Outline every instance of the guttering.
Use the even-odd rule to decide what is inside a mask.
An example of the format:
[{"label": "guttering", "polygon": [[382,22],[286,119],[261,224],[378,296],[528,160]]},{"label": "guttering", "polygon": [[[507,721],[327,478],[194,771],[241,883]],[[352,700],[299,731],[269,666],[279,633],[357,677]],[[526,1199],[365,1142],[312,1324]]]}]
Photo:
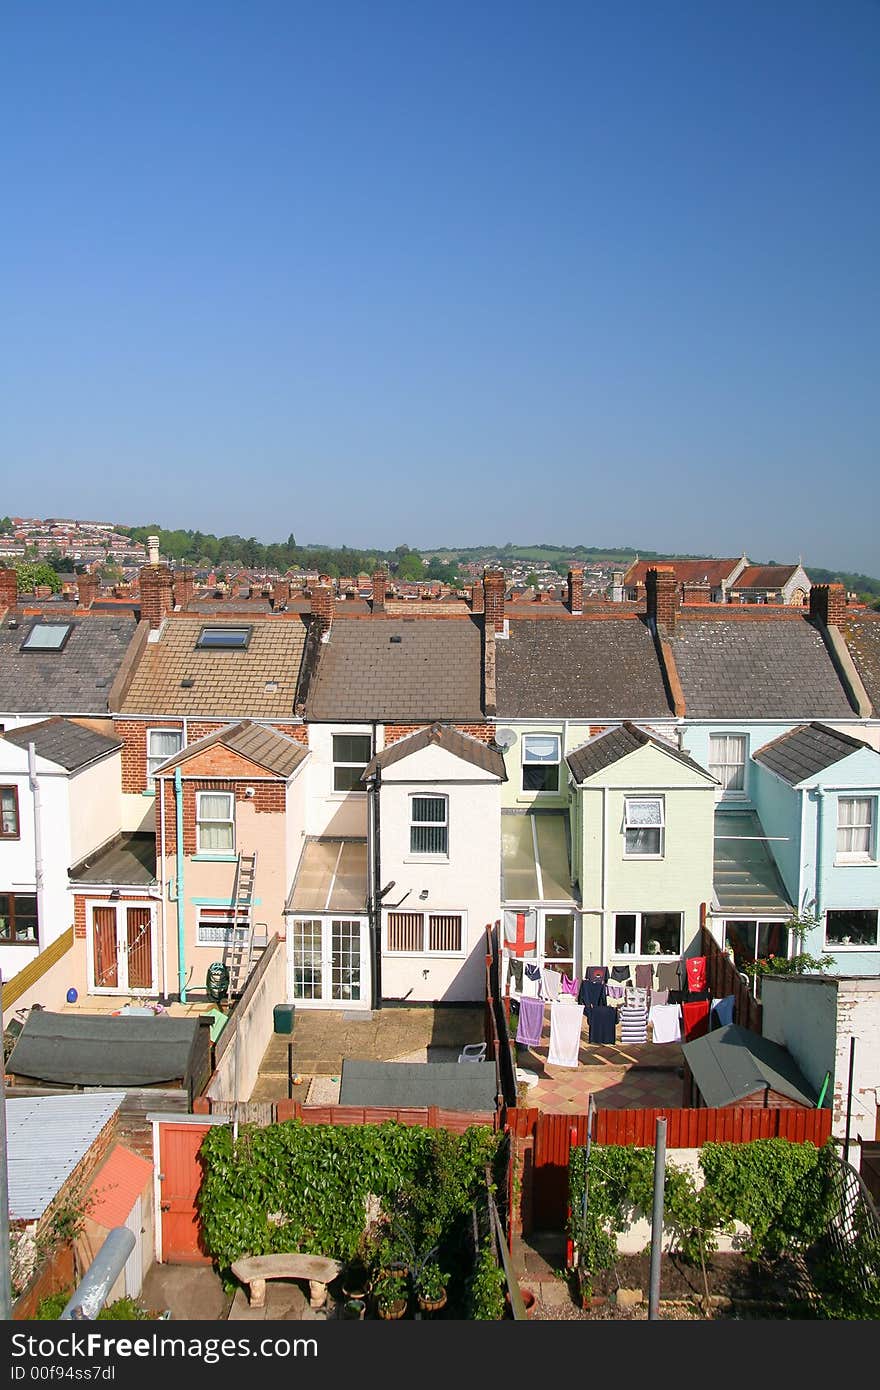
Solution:
[{"label": "guttering", "polygon": [[176,878],[178,945],[178,978],[180,1003],[186,1003],[186,985],[184,943],[184,923],[185,905],[184,882],[183,809],[183,788],[180,768],[176,767],[174,775],[176,813]]}]

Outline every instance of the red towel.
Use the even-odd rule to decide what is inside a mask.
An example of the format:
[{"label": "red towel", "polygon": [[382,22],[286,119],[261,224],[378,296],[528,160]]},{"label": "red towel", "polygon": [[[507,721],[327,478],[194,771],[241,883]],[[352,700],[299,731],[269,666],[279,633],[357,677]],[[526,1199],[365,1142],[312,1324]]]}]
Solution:
[{"label": "red towel", "polygon": [[690,1003],[685,1002],[681,1005],[683,1016],[685,1041],[690,1041],[705,1035],[708,1031],[710,1005],[709,1000]]},{"label": "red towel", "polygon": [[687,958],[686,965],[688,988],[690,992],[701,992],[706,989],[706,960],[704,956]]}]

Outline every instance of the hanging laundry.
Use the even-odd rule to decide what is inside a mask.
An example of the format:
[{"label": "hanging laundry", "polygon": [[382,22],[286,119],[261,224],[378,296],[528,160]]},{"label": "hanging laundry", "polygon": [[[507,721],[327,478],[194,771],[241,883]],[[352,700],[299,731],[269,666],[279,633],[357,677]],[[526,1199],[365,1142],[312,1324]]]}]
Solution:
[{"label": "hanging laundry", "polygon": [[616,965],[611,968],[610,976],[613,981],[631,983],[631,973],[629,965]]},{"label": "hanging laundry", "polygon": [[694,992],[700,992],[706,989],[706,956],[689,957],[686,961],[687,982],[689,991]]},{"label": "hanging laundry", "polygon": [[617,1012],[614,1008],[606,1006],[596,1006],[591,1010],[589,1024],[589,1040],[591,1044],[606,1045],[614,1045],[616,1038]]},{"label": "hanging laundry", "polygon": [[597,1006],[604,1006],[606,1002],[606,986],[604,982],[585,978],[581,984],[578,995],[578,1001],[588,1009]]},{"label": "hanging laundry", "polygon": [[571,978],[564,974],[562,976],[562,992],[578,997],[581,981],[577,978]]},{"label": "hanging laundry", "polygon": [[608,966],[588,966],[584,976],[592,982],[597,982],[606,983],[608,979]]},{"label": "hanging laundry", "polygon": [[652,990],[650,998],[650,1006],[659,1005],[665,1005],[670,1002],[669,997],[669,991],[665,989],[660,990]]},{"label": "hanging laundry", "polygon": [[537,945],[537,909],[523,910],[504,910],[504,948],[513,955],[520,958],[535,954]]},{"label": "hanging laundry", "polygon": [[642,964],[637,964],[635,968],[635,982],[636,986],[648,990],[652,989],[654,981],[654,975],[653,968],[650,964],[644,963]]},{"label": "hanging laundry", "polygon": [[703,1036],[708,1032],[708,1026],[710,1006],[708,1000],[694,1002],[685,1002],[681,1005],[684,1025],[684,1037],[687,1042]]},{"label": "hanging laundry", "polygon": [[710,1026],[714,1029],[734,1023],[735,997],[732,993],[713,1002],[711,1008]]},{"label": "hanging laundry", "polygon": [[525,996],[520,1000],[519,1017],[516,1036],[516,1043],[531,1047],[535,1047],[540,1045],[542,1038],[544,1019],[544,1000]]},{"label": "hanging laundry", "polygon": [[681,1040],[681,1013],[680,1006],[675,1004],[652,1004],[649,1014],[649,1021],[652,1026],[652,1039],[653,1043],[675,1042]]},{"label": "hanging laundry", "polygon": [[566,1003],[556,1000],[551,1005],[550,1032],[550,1041],[547,1061],[548,1065],[568,1067],[577,1067],[584,1008],[575,1002]]},{"label": "hanging laundry", "polygon": [[647,1007],[635,1007],[624,1004],[620,1011],[621,1031],[621,1045],[632,1045],[645,1043],[647,1039],[647,1026],[648,1012]]},{"label": "hanging laundry", "polygon": [[561,991],[561,976],[558,972],[548,967],[544,967],[541,973],[542,977],[543,993],[546,998],[552,1001],[557,999]]},{"label": "hanging laundry", "polygon": [[680,965],[676,962],[666,962],[658,965],[658,986],[672,991],[681,989]]}]

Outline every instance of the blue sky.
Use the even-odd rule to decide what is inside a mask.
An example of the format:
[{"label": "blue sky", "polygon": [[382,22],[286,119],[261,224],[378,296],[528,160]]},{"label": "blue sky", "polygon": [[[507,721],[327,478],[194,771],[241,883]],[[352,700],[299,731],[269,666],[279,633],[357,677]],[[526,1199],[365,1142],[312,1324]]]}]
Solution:
[{"label": "blue sky", "polygon": [[643,0],[518,3],[164,0],[6,0],[0,56],[2,319],[0,338],[0,513],[67,514],[366,546],[553,542],[804,560],[880,575],[878,421],[880,414],[880,4],[875,0]]}]

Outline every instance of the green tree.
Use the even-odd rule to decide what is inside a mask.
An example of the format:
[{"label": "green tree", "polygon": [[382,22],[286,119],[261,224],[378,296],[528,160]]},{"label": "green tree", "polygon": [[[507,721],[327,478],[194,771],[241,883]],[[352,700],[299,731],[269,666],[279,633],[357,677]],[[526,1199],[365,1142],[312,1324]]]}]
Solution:
[{"label": "green tree", "polygon": [[539,581],[537,575],[531,571],[525,580],[526,587],[538,588]]},{"label": "green tree", "polygon": [[18,580],[18,593],[30,593],[38,586],[48,586],[54,594],[61,590],[61,582],[55,570],[46,562],[22,561],[15,564]]},{"label": "green tree", "polygon": [[419,555],[414,552],[409,552],[401,557],[398,569],[399,578],[408,582],[414,582],[424,578],[424,565]]}]

